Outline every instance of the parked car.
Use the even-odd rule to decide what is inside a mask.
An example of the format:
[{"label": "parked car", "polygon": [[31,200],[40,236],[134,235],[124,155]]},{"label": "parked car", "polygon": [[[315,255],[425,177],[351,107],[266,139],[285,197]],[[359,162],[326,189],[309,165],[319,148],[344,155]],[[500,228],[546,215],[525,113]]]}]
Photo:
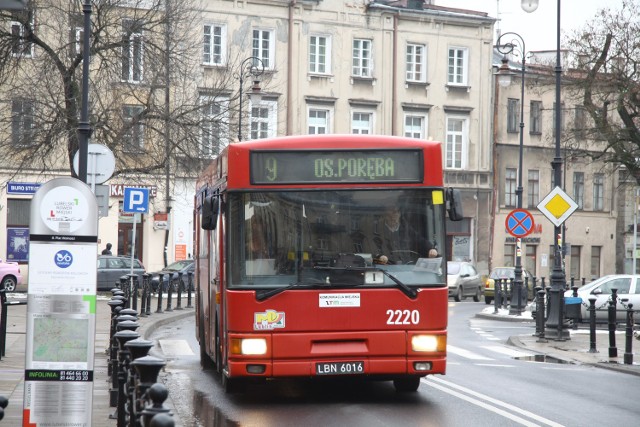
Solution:
[{"label": "parked car", "polygon": [[[616,321],[622,323],[626,322],[626,307],[629,303],[633,303],[633,308],[640,309],[640,275],[618,274],[620,275],[609,275],[601,277],[583,286],[577,290],[578,298],[581,298],[580,307],[580,317],[577,321],[589,321],[590,317],[589,306],[590,305],[589,298],[595,297],[596,317],[597,322],[608,322],[608,308],[612,293],[612,289],[617,289],[618,301],[616,307]],[[536,300],[530,304],[533,319],[536,319],[537,307]],[[565,299],[573,297],[573,290],[566,290],[564,294]],[[634,318],[634,323],[640,323],[640,316],[635,315]]]},{"label": "parked car", "polygon": [[[508,298],[510,298],[510,279],[515,279],[515,267],[495,267],[490,273],[485,282],[484,293],[485,304],[491,304],[495,296],[495,281],[499,279],[505,279],[509,280],[508,289]],[[529,300],[533,299],[533,277],[529,271],[523,268],[522,271],[522,279],[524,284],[526,279],[528,282],[528,298]]]},{"label": "parked car", "polygon": [[[157,272],[151,273],[151,284],[153,292],[157,292],[161,281],[163,282],[162,289],[165,293],[168,289],[168,278],[171,277],[172,288],[172,292],[177,292],[177,285],[180,271],[182,274],[183,290],[186,290],[189,283],[189,272],[193,273],[195,270],[195,265],[194,260],[180,260],[182,261],[177,261],[169,265]],[[192,282],[189,290],[193,290],[193,276],[192,278]]]},{"label": "parked car", "polygon": [[472,296],[474,301],[479,302],[483,288],[481,279],[475,267],[470,262],[456,261],[447,261],[447,273],[448,293],[449,297],[453,296],[455,301],[459,302],[469,296]]},{"label": "parked car", "polygon": [[[115,287],[117,283],[119,283],[121,277],[131,273],[131,257],[127,256],[99,255],[97,259],[97,290],[109,290]],[[143,279],[142,275],[146,272],[143,264],[137,259],[133,259],[133,274],[137,274],[139,283],[142,284]]]},{"label": "parked car", "polygon": [[19,264],[15,262],[5,262],[0,259],[0,277],[2,278],[0,282],[0,289],[4,289],[8,292],[13,292],[16,290],[17,286],[22,284],[22,278],[20,270]]}]

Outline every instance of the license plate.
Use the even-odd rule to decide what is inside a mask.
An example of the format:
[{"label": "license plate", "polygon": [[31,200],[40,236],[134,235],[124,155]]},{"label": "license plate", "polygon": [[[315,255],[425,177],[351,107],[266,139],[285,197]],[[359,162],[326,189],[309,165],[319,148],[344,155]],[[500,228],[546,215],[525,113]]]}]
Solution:
[{"label": "license plate", "polygon": [[364,361],[352,361],[350,362],[328,362],[316,363],[316,375],[351,375],[364,374]]}]

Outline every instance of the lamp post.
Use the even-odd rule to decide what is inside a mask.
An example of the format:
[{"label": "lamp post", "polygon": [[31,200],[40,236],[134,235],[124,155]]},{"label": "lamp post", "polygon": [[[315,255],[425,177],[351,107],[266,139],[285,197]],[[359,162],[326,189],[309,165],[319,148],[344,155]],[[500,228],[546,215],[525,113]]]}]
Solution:
[{"label": "lamp post", "polygon": [[82,89],[80,118],[77,131],[79,148],[78,155],[78,178],[83,182],[87,183],[88,144],[91,133],[91,127],[89,121],[89,103],[88,99],[89,85],[90,40],[91,22],[90,18],[92,9],[91,0],[84,0],[83,5],[84,20],[83,27],[83,47],[82,51],[83,59]]},{"label": "lamp post", "polygon": [[249,95],[253,104],[261,101],[261,91],[259,78],[264,72],[264,63],[260,58],[253,56],[245,59],[241,62],[239,73],[236,75],[239,80],[239,104],[238,127],[238,141],[242,141],[242,128],[243,106],[243,93],[244,79],[252,77],[253,83]]},{"label": "lamp post", "polygon": [[[512,73],[509,69],[507,55],[514,52],[519,53],[522,59],[521,66],[521,87],[520,108],[519,141],[518,181],[516,192],[517,208],[522,210],[523,204],[522,200],[523,192],[523,145],[524,123],[524,100],[525,78],[526,50],[524,40],[519,34],[512,32],[508,32],[501,35],[497,41],[497,50],[504,55],[502,60],[502,64],[498,73],[498,81],[501,86],[508,86],[511,82]],[[523,290],[522,269],[522,261],[521,238],[517,236],[516,241],[516,251],[514,275],[514,279],[510,309],[510,314],[514,314],[521,315],[526,304],[526,291]],[[500,42],[504,39],[502,38],[512,38],[509,42],[504,44]],[[517,302],[514,305],[514,295]]]},{"label": "lamp post", "polygon": [[[562,235],[560,226],[554,226],[554,259],[553,268],[550,278],[550,282],[548,316],[545,328],[545,337],[558,341],[570,339],[568,330],[564,323],[564,292],[566,279],[562,264]],[[555,156],[551,164],[554,172],[554,187],[562,187],[562,160],[560,147],[561,131],[561,50],[560,43],[561,29],[560,25],[561,19],[561,0],[557,0],[557,26],[555,80]],[[532,12],[537,9],[539,0],[521,0],[522,9],[527,12]]]}]

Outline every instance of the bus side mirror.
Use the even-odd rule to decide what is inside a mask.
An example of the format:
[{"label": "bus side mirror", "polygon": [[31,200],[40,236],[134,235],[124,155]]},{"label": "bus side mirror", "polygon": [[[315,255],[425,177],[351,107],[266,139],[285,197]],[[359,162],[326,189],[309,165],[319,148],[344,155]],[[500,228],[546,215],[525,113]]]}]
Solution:
[{"label": "bus side mirror", "polygon": [[205,197],[202,205],[201,222],[201,228],[207,230],[215,230],[217,224],[219,205],[219,199],[218,195],[214,195]]},{"label": "bus side mirror", "polygon": [[463,214],[462,203],[462,199],[461,195],[460,190],[451,188],[446,189],[447,209],[450,221],[460,221],[464,218]]}]

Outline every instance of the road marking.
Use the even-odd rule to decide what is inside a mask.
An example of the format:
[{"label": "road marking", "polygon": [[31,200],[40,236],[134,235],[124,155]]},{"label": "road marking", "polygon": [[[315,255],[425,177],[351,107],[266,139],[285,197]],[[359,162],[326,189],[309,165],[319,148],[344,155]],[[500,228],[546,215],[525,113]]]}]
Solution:
[{"label": "road marking", "polygon": [[497,364],[479,363],[475,363],[474,365],[476,366],[493,367],[508,368],[512,368],[516,366],[511,365],[501,364]]},{"label": "road marking", "polygon": [[185,356],[194,355],[194,353],[186,340],[159,340],[159,344],[165,356]]},{"label": "road marking", "polygon": [[518,350],[502,346],[483,346],[483,348],[502,354],[506,355],[510,357],[518,357],[531,356],[534,354],[529,352],[525,352]]},{"label": "road marking", "polygon": [[473,360],[495,360],[464,349],[450,345],[447,345],[447,352],[452,353],[465,358]]},{"label": "road marking", "polygon": [[[532,427],[537,426],[541,423],[553,427],[562,427],[562,425],[540,416],[515,406],[499,400],[491,399],[484,394],[479,393],[446,380],[432,376],[421,378],[422,382],[429,386],[488,410],[511,420],[519,424]],[[505,411],[508,410],[536,421],[537,423],[527,420],[517,415]],[[500,409],[499,407],[505,408],[506,410]]]}]

